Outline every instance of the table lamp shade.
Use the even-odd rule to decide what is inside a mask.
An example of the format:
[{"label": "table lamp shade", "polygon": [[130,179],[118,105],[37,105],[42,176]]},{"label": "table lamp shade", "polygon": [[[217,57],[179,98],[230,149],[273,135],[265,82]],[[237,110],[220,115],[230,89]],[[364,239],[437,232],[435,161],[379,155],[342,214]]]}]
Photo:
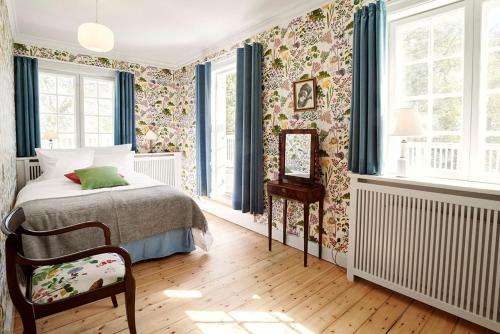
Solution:
[{"label": "table lamp shade", "polygon": [[401,136],[405,137],[416,136],[420,136],[424,134],[424,133],[419,115],[415,108],[401,108],[395,115],[395,127],[391,134],[393,136]]},{"label": "table lamp shade", "polygon": [[51,130],[46,130],[48,131],[45,131],[43,138],[45,140],[52,140],[57,139],[57,133],[55,131]]}]

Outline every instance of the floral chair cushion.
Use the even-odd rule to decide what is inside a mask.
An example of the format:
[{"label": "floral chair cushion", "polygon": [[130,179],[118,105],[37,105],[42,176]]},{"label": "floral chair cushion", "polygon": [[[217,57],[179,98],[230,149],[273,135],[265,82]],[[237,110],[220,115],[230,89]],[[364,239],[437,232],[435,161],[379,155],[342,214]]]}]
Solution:
[{"label": "floral chair cushion", "polygon": [[122,259],[118,254],[112,253],[105,253],[92,256],[71,262],[48,266],[42,266],[35,269],[31,278],[32,286],[32,292],[31,299],[33,303],[40,304],[49,303],[102,287],[123,280],[125,273],[125,266]]}]

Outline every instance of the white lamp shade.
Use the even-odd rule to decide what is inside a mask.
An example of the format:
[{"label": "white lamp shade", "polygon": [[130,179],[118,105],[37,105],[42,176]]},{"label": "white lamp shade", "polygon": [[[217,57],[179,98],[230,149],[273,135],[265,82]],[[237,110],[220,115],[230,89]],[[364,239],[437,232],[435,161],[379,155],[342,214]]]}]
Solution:
[{"label": "white lamp shade", "polygon": [[56,132],[52,130],[46,130],[43,137],[44,140],[53,140],[58,138],[56,137],[58,137]]},{"label": "white lamp shade", "polygon": [[78,29],[78,40],[80,44],[85,48],[92,51],[97,52],[107,52],[113,49],[114,45],[114,35],[112,31],[107,27],[98,23],[88,22],[80,25]]},{"label": "white lamp shade", "polygon": [[393,136],[402,136],[406,137],[415,136],[420,136],[424,134],[421,121],[418,112],[415,108],[401,108],[395,115],[395,127],[391,134]]},{"label": "white lamp shade", "polygon": [[156,133],[150,130],[146,133],[145,138],[145,139],[149,141],[153,141],[157,140],[157,136],[158,137]]}]

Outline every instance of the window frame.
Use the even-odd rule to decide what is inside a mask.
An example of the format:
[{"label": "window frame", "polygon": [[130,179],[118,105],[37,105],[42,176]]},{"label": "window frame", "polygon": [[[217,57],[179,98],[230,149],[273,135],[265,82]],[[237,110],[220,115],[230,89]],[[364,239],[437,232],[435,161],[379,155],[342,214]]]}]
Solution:
[{"label": "window frame", "polygon": [[[87,78],[93,79],[101,81],[108,81],[113,83],[113,87],[111,96],[112,106],[113,111],[111,116],[112,120],[112,126],[113,130],[112,135],[114,139],[115,115],[115,88],[116,82],[114,77],[90,75],[81,74],[79,77],[79,84],[81,96],[79,100],[80,122],[81,125],[80,130],[81,134],[80,138],[79,147],[88,147],[85,144],[85,112],[84,105],[85,101],[84,88],[84,79]],[[99,122],[98,124],[98,131],[97,135],[100,136],[99,127]],[[99,105],[99,94],[96,98]],[[98,112],[97,118],[101,117]],[[98,111],[99,107],[98,105]]]},{"label": "window frame", "polygon": [[115,92],[116,88],[115,71],[109,69],[96,67],[89,65],[82,65],[42,59],[40,59],[38,73],[49,73],[57,75],[63,75],[75,77],[75,99],[74,103],[75,111],[75,138],[76,148],[84,148],[85,146],[84,98],[83,85],[84,78],[91,78],[99,80],[104,80],[113,82],[112,96],[111,98],[113,105],[113,130],[115,119],[114,115],[115,109]]},{"label": "window frame", "polygon": [[[211,119],[211,124],[212,130],[217,122],[217,115],[216,111],[217,105],[217,75],[222,74],[236,73],[237,70],[236,57],[233,56],[225,58],[216,62],[212,63],[211,70],[210,97]],[[232,193],[225,192],[220,194],[215,187],[216,183],[216,176],[212,169],[212,189],[210,197],[224,201],[232,198]],[[213,130],[211,132],[211,141],[212,145],[211,150],[211,168],[215,168],[217,165],[217,156],[213,153],[217,151],[215,144],[218,142],[216,138],[218,132]],[[227,118],[226,123],[227,125]]]},{"label": "window frame", "polygon": [[[79,148],[80,139],[80,135],[79,130],[80,122],[78,113],[79,89],[79,83],[78,76],[74,73],[65,71],[61,71],[52,69],[46,69],[39,66],[38,74],[42,73],[46,73],[56,75],[66,76],[70,76],[74,78],[74,85],[75,89],[74,96],[74,123],[75,143]],[[39,93],[39,101],[42,93]],[[41,133],[42,138],[44,133]],[[57,93],[55,97],[59,96]],[[57,132],[59,136],[59,131],[57,131]],[[59,113],[56,114],[59,116]]]},{"label": "window frame", "polygon": [[[463,8],[464,12],[463,76],[462,99],[462,132],[461,137],[462,161],[459,162],[462,170],[451,175],[449,170],[434,170],[426,167],[424,172],[417,176],[453,179],[478,182],[500,183],[500,177],[486,177],[482,169],[484,153],[479,151],[480,146],[479,137],[481,117],[481,102],[482,78],[485,70],[481,71],[482,59],[483,18],[482,13],[483,5],[490,0],[435,0],[422,3],[411,1],[400,1],[392,6],[388,6],[389,13],[388,18],[388,58],[387,65],[388,71],[387,100],[387,114],[385,118],[385,128],[389,129],[392,113],[399,107],[397,98],[391,98],[396,92],[396,76],[397,70],[396,61],[390,61],[396,59],[397,27],[415,21]],[[385,159],[389,159],[389,132],[384,137]],[[393,169],[384,167],[388,173],[395,173]],[[426,165],[431,162],[427,161]]]}]

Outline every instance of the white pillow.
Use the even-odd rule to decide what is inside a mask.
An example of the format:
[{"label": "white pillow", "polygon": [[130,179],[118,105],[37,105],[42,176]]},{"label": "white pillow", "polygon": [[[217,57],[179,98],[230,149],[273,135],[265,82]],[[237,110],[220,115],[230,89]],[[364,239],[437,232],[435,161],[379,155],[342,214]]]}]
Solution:
[{"label": "white pillow", "polygon": [[43,174],[40,179],[49,179],[63,177],[64,174],[72,172],[77,169],[85,168],[91,166],[94,160],[94,150],[85,148],[61,150],[57,149],[53,150],[36,148],[36,152]]},{"label": "white pillow", "polygon": [[118,151],[100,154],[96,151],[93,162],[93,166],[112,166],[117,168],[119,173],[123,175],[128,175],[134,172],[134,160],[135,152],[130,151],[130,147],[128,151]]}]

